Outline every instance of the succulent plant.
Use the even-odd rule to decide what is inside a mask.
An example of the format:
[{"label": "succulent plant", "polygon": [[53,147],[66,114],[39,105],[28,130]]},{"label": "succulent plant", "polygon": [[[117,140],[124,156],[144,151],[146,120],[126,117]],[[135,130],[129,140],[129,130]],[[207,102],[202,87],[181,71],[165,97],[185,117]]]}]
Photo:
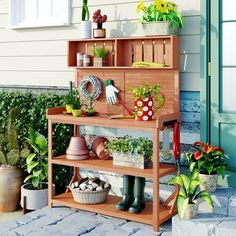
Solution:
[{"label": "succulent plant", "polygon": [[98,28],[101,28],[103,23],[105,23],[107,20],[107,15],[101,15],[101,10],[100,9],[96,10],[93,14],[93,22],[98,24]]},{"label": "succulent plant", "polygon": [[20,158],[26,158],[29,153],[29,150],[25,144],[21,150],[18,139],[18,134],[17,129],[15,125],[15,122],[20,113],[19,109],[17,108],[13,108],[9,111],[7,129],[5,133],[1,133],[0,136],[0,165],[9,166],[15,166],[19,164]]}]

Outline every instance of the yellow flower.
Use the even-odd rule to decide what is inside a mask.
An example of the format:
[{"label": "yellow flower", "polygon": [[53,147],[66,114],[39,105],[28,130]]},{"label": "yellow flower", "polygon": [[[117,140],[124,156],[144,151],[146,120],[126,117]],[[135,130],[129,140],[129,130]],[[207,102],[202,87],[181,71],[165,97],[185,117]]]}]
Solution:
[{"label": "yellow flower", "polygon": [[156,0],[155,3],[154,3],[157,10],[163,13],[166,13],[168,9],[167,8],[167,3],[164,2],[164,0]]},{"label": "yellow flower", "polygon": [[142,11],[146,12],[146,5],[145,7],[143,1],[140,1],[136,9],[137,14],[138,13],[142,10]]}]

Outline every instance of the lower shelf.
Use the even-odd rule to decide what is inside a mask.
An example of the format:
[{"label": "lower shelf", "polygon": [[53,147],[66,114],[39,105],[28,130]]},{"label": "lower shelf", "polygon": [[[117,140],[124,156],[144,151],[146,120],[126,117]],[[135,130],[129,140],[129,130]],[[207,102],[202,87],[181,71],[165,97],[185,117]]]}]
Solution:
[{"label": "lower shelf", "polygon": [[[110,216],[128,220],[134,221],[151,225],[153,225],[153,207],[152,203],[148,202],[147,201],[145,209],[140,213],[138,214],[129,213],[128,211],[120,211],[116,210],[115,205],[122,199],[119,197],[109,195],[106,201],[106,202],[100,204],[90,205],[76,203],[73,199],[72,194],[70,193],[65,193],[53,197],[51,201],[52,204],[54,204],[66,206],[96,213]],[[160,205],[159,212],[159,225],[173,216],[177,213],[170,214],[170,207],[164,207]]]}]

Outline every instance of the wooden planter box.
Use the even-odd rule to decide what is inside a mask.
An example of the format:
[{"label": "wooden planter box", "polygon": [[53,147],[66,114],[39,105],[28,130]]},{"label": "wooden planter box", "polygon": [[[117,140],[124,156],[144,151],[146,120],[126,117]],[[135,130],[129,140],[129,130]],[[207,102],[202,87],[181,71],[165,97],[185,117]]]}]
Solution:
[{"label": "wooden planter box", "polygon": [[124,166],[129,167],[133,167],[143,169],[148,168],[152,166],[152,162],[151,160],[147,158],[142,155],[136,155],[127,153],[123,153],[115,152],[113,154],[112,152],[113,160],[113,165]]}]

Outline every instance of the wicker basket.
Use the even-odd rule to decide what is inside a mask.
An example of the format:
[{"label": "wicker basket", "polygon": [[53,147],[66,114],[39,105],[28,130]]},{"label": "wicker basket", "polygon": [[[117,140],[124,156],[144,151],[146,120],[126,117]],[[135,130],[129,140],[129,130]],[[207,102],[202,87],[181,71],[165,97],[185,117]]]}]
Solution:
[{"label": "wicker basket", "polygon": [[101,203],[105,201],[106,201],[109,191],[111,188],[111,186],[108,186],[110,187],[100,191],[96,191],[86,192],[80,191],[77,189],[72,189],[70,186],[70,189],[72,193],[74,200],[75,201],[79,203],[86,204],[96,204]]}]

